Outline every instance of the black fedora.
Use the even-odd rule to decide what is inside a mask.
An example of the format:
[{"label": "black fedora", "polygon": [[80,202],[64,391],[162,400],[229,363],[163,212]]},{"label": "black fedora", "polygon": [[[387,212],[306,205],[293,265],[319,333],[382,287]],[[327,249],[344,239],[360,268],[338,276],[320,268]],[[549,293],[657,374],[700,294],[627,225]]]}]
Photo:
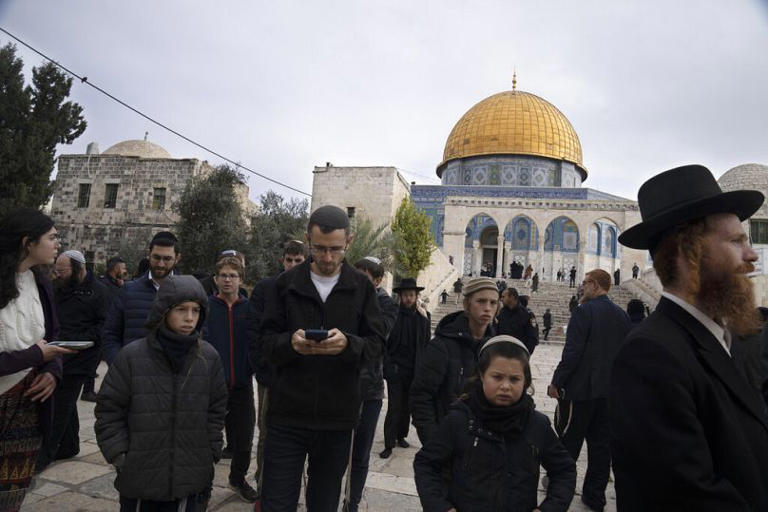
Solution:
[{"label": "black fedora", "polygon": [[397,287],[393,287],[393,291],[396,293],[406,290],[415,290],[418,292],[422,291],[425,288],[417,286],[415,279],[411,278],[403,278],[400,283]]},{"label": "black fedora", "polygon": [[666,230],[686,221],[720,213],[734,213],[742,221],[748,218],[760,208],[764,200],[764,194],[755,190],[743,190],[723,192],[712,174],[706,167],[699,165],[687,165],[663,172],[647,180],[639,189],[638,198],[642,222],[624,231],[619,237],[619,242],[624,246],[637,249],[652,249]]}]

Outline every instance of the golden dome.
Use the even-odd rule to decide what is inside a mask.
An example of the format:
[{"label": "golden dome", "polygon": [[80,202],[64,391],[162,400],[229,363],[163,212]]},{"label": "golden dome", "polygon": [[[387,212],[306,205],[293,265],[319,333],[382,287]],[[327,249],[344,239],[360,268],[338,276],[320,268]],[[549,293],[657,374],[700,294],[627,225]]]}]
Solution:
[{"label": "golden dome", "polygon": [[577,135],[569,121],[555,106],[536,95],[521,91],[514,90],[499,93],[482,100],[465,113],[453,128],[446,142],[443,159],[436,172],[441,176],[445,164],[450,160],[483,155],[532,155],[567,161],[575,164],[585,180],[588,174],[583,166],[581,145]]}]

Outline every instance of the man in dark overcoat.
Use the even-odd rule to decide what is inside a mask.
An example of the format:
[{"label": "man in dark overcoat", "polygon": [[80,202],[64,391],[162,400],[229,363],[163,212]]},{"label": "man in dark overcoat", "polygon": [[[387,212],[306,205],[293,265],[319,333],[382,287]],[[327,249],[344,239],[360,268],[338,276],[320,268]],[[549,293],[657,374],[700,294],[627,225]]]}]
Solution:
[{"label": "man in dark overcoat", "polygon": [[606,503],[605,491],[609,480],[610,468],[610,458],[607,402],[611,365],[631,326],[627,313],[608,298],[607,294],[611,286],[611,276],[600,268],[586,273],[582,285],[584,301],[573,311],[566,332],[566,343],[560,360],[547,391],[550,397],[567,400],[573,405],[570,423],[561,436],[561,440],[573,459],[577,461],[583,444],[586,439],[588,454],[588,463],[583,485],[582,500],[591,510],[602,510]]},{"label": "man in dark overcoat", "polygon": [[618,240],[626,247],[649,250],[664,291],[655,311],[631,332],[616,358],[612,373],[609,409],[618,511],[768,511],[768,426],[764,402],[737,369],[732,358],[732,343],[738,342],[731,334],[742,335],[752,332],[758,323],[751,280],[747,277],[757,257],[741,224],[762,206],[764,197],[760,192],[743,190],[723,193],[709,169],[694,164],[661,173],[644,183],[638,192],[642,222],[625,231]]}]

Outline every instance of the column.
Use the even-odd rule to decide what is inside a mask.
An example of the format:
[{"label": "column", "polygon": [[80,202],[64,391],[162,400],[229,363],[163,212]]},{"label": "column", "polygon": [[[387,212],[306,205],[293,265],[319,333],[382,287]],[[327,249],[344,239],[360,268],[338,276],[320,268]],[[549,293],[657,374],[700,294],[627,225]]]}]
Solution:
[{"label": "column", "polygon": [[504,259],[504,235],[502,230],[499,235],[497,239],[497,256],[495,278],[501,278],[501,274],[503,269]]},{"label": "column", "polygon": [[473,277],[479,277],[482,264],[482,249],[478,240],[475,241],[473,241],[473,250],[472,273]]}]

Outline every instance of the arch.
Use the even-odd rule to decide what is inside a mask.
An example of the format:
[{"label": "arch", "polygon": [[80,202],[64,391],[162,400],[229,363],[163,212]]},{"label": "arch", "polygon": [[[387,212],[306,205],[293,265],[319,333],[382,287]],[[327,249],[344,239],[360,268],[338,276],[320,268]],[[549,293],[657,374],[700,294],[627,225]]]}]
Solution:
[{"label": "arch", "polygon": [[601,252],[601,246],[602,234],[601,225],[597,223],[593,223],[589,225],[588,232],[586,251],[591,254],[599,255]]},{"label": "arch", "polygon": [[539,242],[538,228],[535,222],[531,218],[526,215],[518,215],[511,220],[507,225],[505,229],[504,236],[505,241],[510,242],[512,250],[537,250]]},{"label": "arch", "polygon": [[484,227],[479,236],[479,241],[482,246],[491,246],[496,247],[498,244],[498,237],[499,231],[497,225],[490,225],[485,227]]},{"label": "arch", "polygon": [[611,219],[603,217],[595,221],[595,225],[599,226],[600,231],[599,244],[600,251],[597,254],[611,258],[616,258],[618,254],[618,227]]},{"label": "arch", "polygon": [[494,226],[499,227],[493,217],[483,212],[481,212],[473,216],[468,222],[465,229],[465,248],[473,247],[473,242],[480,240],[480,236],[484,229],[490,226]]},{"label": "arch", "polygon": [[571,218],[564,216],[559,216],[550,222],[545,231],[544,250],[548,252],[560,252],[577,253],[579,249],[579,230],[577,225]]}]

